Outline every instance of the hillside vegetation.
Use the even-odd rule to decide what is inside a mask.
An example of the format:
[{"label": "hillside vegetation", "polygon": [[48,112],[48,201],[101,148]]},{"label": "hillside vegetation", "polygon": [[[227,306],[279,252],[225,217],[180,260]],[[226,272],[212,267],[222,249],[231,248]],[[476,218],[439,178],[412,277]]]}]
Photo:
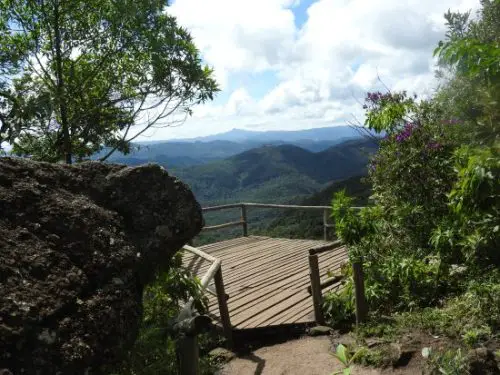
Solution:
[{"label": "hillside vegetation", "polygon": [[[323,215],[321,211],[310,211],[290,209],[279,213],[275,213],[275,217],[260,233],[269,235],[273,237],[277,237],[311,239],[323,239]],[[332,183],[322,190],[299,202],[300,205],[311,206],[329,206],[335,193],[340,191],[344,191],[354,198],[353,203],[358,206],[366,206],[371,192],[370,186],[365,180],[365,176],[354,176],[341,181]],[[328,231],[329,240],[335,236],[334,230],[330,229]]]},{"label": "hillside vegetation", "polygon": [[[348,245],[350,261],[360,263],[364,266],[366,299],[371,313],[369,321],[358,329],[359,363],[380,365],[396,364],[400,356],[392,358],[390,342],[396,341],[401,349],[401,338],[414,338],[409,356],[423,356],[427,357],[427,372],[431,374],[497,374],[500,349],[500,37],[500,1],[483,1],[477,18],[472,21],[468,14],[446,13],[449,30],[435,52],[440,62],[441,85],[435,96],[427,100],[421,100],[404,92],[371,92],[365,98],[366,125],[374,130],[387,133],[379,150],[370,163],[368,179],[373,189],[373,205],[359,212],[350,208],[355,202],[343,191],[334,195],[333,210],[338,236]],[[331,324],[351,324],[354,314],[354,295],[351,268],[345,267],[346,285],[342,292],[328,294],[323,305]],[[369,336],[378,336],[375,346],[367,346]]]},{"label": "hillside vegetation", "polygon": [[255,201],[273,203],[283,203],[293,201],[310,196],[325,187],[327,183],[344,179],[364,172],[370,155],[374,153],[378,146],[376,142],[365,140],[357,140],[343,143],[320,152],[314,153],[293,145],[268,146],[252,149],[224,160],[182,169],[173,169],[171,172],[190,185],[198,200],[204,204],[224,203],[242,201]]}]

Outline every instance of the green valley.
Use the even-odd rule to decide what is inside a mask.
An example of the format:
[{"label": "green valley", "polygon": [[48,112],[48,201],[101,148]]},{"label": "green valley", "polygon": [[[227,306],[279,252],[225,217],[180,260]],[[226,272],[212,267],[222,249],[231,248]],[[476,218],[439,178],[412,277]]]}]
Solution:
[{"label": "green valley", "polygon": [[189,184],[198,200],[205,206],[209,205],[247,201],[256,201],[270,203],[278,203],[297,202],[327,187],[329,183],[341,180],[364,173],[370,155],[377,150],[378,144],[371,140],[351,140],[329,148],[323,151],[314,153],[293,145],[266,146],[253,149],[223,160],[185,168],[172,168],[170,172]]}]

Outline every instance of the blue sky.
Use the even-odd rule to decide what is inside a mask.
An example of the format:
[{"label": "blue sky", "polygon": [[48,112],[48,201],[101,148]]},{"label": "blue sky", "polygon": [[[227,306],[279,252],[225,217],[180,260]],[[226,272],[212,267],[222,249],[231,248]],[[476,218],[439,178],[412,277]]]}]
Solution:
[{"label": "blue sky", "polygon": [[194,115],[180,127],[159,129],[147,139],[165,139],[213,134],[236,128],[265,130],[282,129],[296,129],[340,125],[350,122],[363,122],[363,112],[359,102],[367,91],[383,89],[378,77],[393,90],[406,90],[423,95],[432,95],[436,82],[434,78],[435,62],[432,57],[432,51],[445,32],[443,15],[448,9],[464,11],[477,8],[480,0],[254,0],[176,0],[167,11],[177,17],[179,23],[190,30],[205,62],[215,69],[215,76],[222,90],[213,102],[194,108]]}]

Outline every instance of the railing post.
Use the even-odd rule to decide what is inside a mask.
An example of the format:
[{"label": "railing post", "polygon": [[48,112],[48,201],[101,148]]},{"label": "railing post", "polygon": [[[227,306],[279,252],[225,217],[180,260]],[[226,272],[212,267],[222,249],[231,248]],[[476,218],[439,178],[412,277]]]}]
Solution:
[{"label": "railing post", "polygon": [[325,324],[324,319],[322,307],[322,294],[320,282],[320,278],[318,258],[317,254],[309,254],[309,263],[310,273],[311,291],[313,300],[313,304],[316,323],[320,325]]},{"label": "railing post", "polygon": [[231,348],[233,347],[232,332],[232,328],[228,308],[226,295],[223,281],[221,268],[220,267],[214,276],[214,280],[218,302],[219,310],[224,333],[224,335],[226,338],[228,347]]},{"label": "railing post", "polygon": [[323,229],[324,241],[327,241],[328,239],[328,210],[324,209],[323,212]]},{"label": "railing post", "polygon": [[204,315],[192,316],[190,308],[186,309],[183,309],[179,315],[178,320],[174,326],[174,330],[179,336],[176,345],[177,358],[180,372],[183,375],[199,375],[199,351],[197,335],[208,330],[211,320],[209,317]]},{"label": "railing post", "polygon": [[197,335],[183,335],[178,341],[178,353],[179,369],[181,374],[186,375],[199,375],[199,349]]},{"label": "railing post", "polygon": [[248,232],[247,215],[246,206],[247,205],[243,204],[241,206],[241,219],[243,230],[243,235],[244,237],[248,236]]},{"label": "railing post", "polygon": [[364,276],[363,272],[362,261],[357,261],[352,264],[353,271],[353,275],[355,290],[356,316],[356,324],[358,325],[366,320],[367,315],[368,311],[368,306],[366,300],[364,284]]}]

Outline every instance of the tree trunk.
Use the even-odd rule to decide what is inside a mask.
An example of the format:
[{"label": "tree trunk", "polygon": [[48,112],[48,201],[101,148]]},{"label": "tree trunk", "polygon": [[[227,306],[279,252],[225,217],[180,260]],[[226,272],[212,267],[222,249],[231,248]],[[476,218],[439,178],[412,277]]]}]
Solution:
[{"label": "tree trunk", "polygon": [[63,140],[63,151],[65,158],[65,162],[68,164],[72,164],[72,153],[71,138],[67,113],[67,108],[66,104],[64,74],[63,68],[62,45],[60,22],[59,0],[55,0],[54,13],[54,47],[56,55],[56,75],[57,85],[56,90],[57,102],[59,107]]}]

